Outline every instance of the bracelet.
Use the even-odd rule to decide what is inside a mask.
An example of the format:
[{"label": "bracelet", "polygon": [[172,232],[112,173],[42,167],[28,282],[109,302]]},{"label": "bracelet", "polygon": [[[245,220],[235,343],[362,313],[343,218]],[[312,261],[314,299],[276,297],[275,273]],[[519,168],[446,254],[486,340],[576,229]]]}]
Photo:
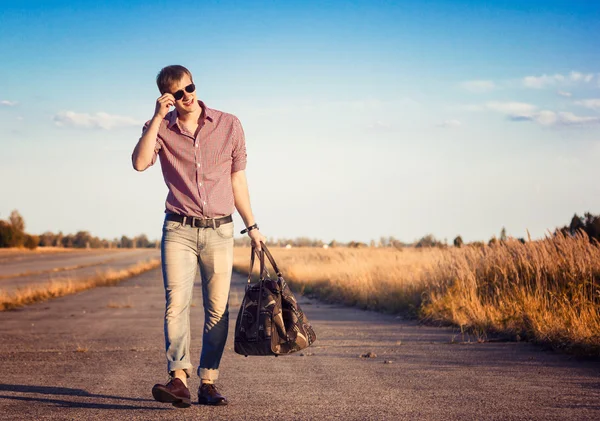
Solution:
[{"label": "bracelet", "polygon": [[258,225],[256,223],[250,226],[249,226],[240,232],[242,234],[244,234],[248,232],[253,230],[254,229],[259,229]]}]

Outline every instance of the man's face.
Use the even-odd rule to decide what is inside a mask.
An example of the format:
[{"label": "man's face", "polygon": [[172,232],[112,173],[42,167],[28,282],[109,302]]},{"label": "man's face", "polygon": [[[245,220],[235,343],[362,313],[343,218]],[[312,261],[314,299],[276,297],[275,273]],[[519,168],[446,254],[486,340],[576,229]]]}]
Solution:
[{"label": "man's face", "polygon": [[196,90],[190,93],[185,89],[193,83],[189,75],[185,74],[182,78],[171,86],[170,93],[177,97],[176,93],[179,91],[183,91],[183,96],[180,100],[175,99],[175,107],[180,114],[190,113],[196,110],[199,106],[196,95]]}]

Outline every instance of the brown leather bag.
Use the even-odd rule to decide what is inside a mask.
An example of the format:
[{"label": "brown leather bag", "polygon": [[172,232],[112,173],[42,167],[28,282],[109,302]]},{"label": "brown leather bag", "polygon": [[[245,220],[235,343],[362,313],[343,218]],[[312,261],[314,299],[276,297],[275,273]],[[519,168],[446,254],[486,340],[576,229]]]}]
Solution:
[{"label": "brown leather bag", "polygon": [[[242,355],[277,355],[293,353],[309,346],[316,340],[315,332],[300,307],[277,266],[273,257],[265,245],[261,243],[261,252],[253,248],[251,252],[251,260],[247,286],[242,304],[236,320],[234,346],[235,352]],[[260,277],[257,283],[251,284],[251,277],[255,259],[255,253],[260,259]],[[265,266],[265,254],[278,276],[272,280]]]}]

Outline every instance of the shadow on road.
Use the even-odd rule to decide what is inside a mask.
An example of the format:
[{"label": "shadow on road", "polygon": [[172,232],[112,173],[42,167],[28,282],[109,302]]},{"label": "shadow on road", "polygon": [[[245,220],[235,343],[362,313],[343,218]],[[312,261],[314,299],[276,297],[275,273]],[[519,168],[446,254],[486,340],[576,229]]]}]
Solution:
[{"label": "shadow on road", "polygon": [[[23,385],[16,385],[0,384],[0,391],[5,392],[30,393],[37,394],[69,396],[122,401],[149,402],[155,402],[152,399],[134,398],[119,396],[92,394],[82,389],[77,389],[58,387]],[[134,410],[145,410],[149,409],[158,410],[169,410],[169,408],[165,408],[149,406],[124,405],[113,403],[104,403],[82,402],[36,397],[0,395],[0,399],[56,404],[63,407],[78,408],[111,409]]]}]

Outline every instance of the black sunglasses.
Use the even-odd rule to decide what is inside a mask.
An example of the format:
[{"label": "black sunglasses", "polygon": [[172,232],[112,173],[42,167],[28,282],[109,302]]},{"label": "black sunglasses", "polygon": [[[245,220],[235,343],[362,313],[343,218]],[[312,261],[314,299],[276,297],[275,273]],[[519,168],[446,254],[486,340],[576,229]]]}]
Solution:
[{"label": "black sunglasses", "polygon": [[[183,90],[179,90],[172,94],[174,96],[175,100],[181,100],[184,96],[184,90],[182,89]],[[184,88],[187,93],[193,93],[195,90],[195,84],[191,83],[191,84],[187,86]]]}]

